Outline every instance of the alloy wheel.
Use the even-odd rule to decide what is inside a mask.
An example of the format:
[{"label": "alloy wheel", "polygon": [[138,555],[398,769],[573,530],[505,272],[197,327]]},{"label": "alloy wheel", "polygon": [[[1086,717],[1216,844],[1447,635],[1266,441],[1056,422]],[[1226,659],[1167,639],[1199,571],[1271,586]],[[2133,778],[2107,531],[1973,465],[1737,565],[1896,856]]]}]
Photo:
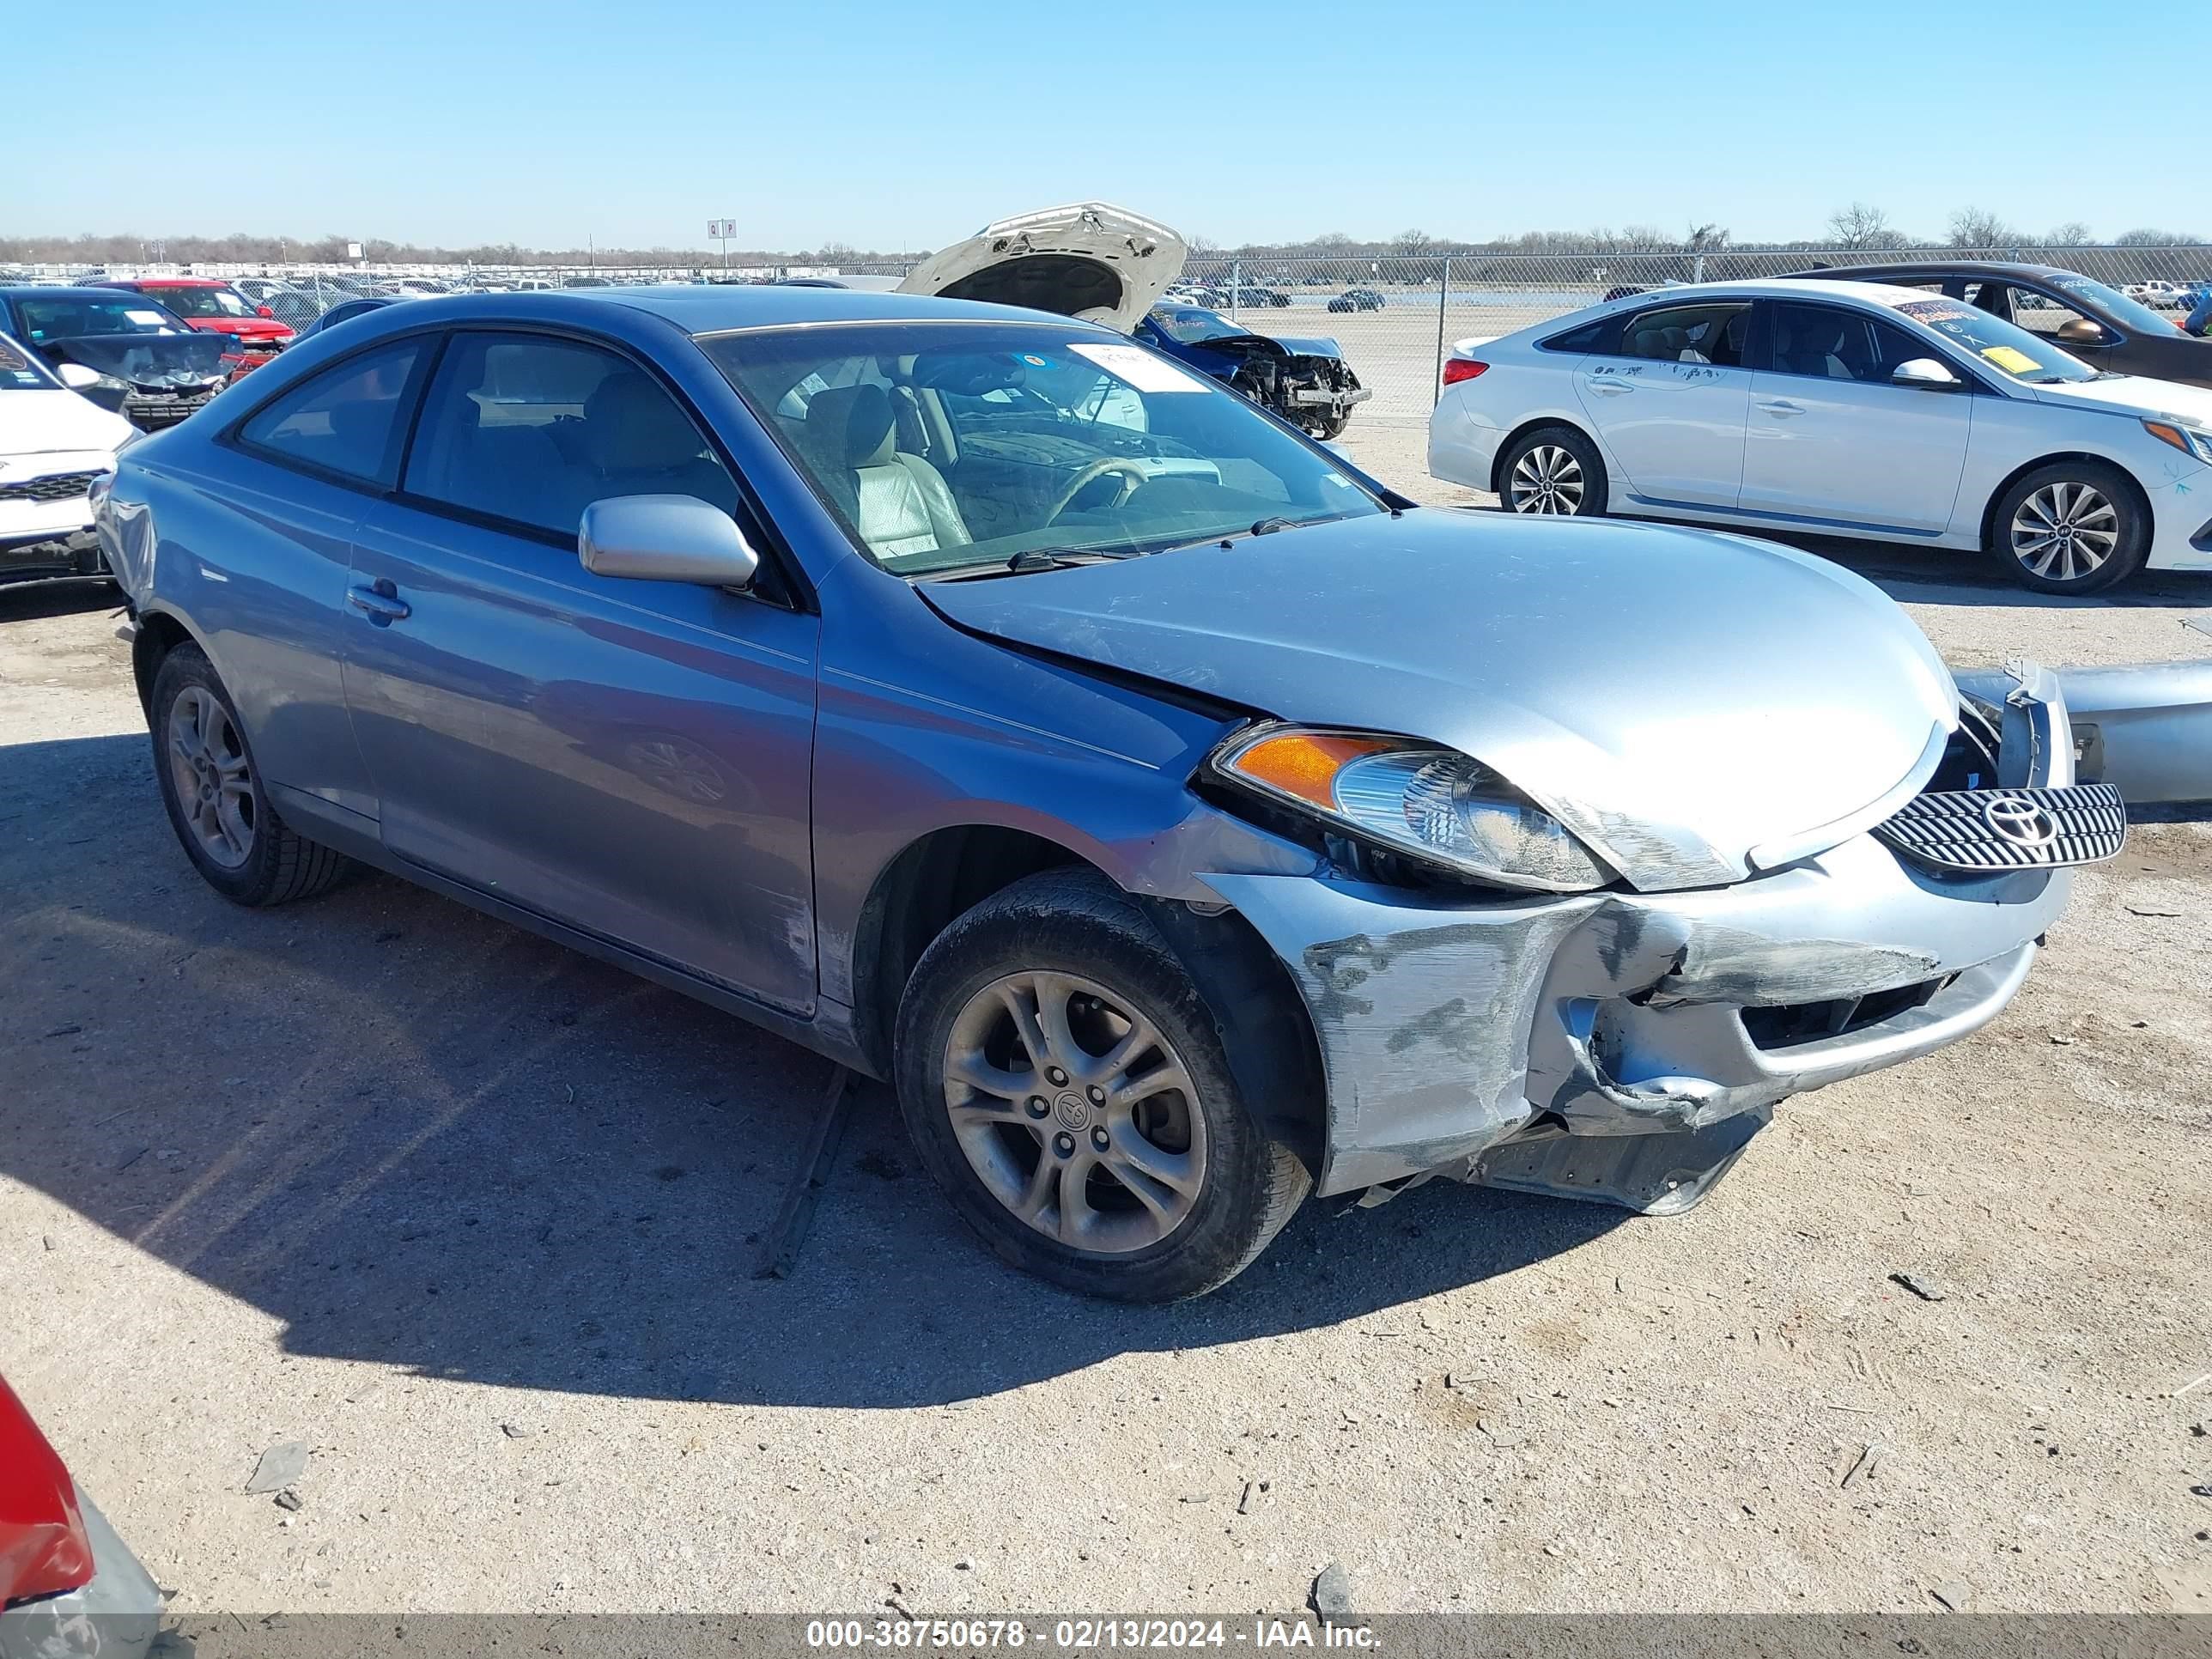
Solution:
[{"label": "alloy wheel", "polygon": [[1157,1027],[1125,999],[1086,977],[1027,971],[1001,978],[975,992],[952,1023],[943,1068],[945,1103],[956,1138],[975,1173],[1003,1207],[1037,1231],[1083,1251],[1122,1253],[1145,1249],[1167,1237],[1190,1217],[1206,1178],[1207,1132],[1187,1065]]},{"label": "alloy wheel", "polygon": [[1587,485],[1582,468],[1572,453],[1559,446],[1541,444],[1531,447],[1514,465],[1509,484],[1509,502],[1516,513],[1572,516],[1580,511]]},{"label": "alloy wheel", "polygon": [[171,776],[185,823],[201,850],[213,862],[227,870],[242,867],[252,853],[255,836],[255,801],[250,765],[234,724],[219,701],[204,686],[188,685],[176,697],[168,714],[167,732]]},{"label": "alloy wheel", "polygon": [[2092,574],[2104,565],[2118,547],[2121,528],[2118,510],[2102,491],[2087,483],[2054,482],[2032,492],[2021,502],[2010,526],[2010,544],[2014,557],[2033,574],[2052,580],[2070,581]]}]

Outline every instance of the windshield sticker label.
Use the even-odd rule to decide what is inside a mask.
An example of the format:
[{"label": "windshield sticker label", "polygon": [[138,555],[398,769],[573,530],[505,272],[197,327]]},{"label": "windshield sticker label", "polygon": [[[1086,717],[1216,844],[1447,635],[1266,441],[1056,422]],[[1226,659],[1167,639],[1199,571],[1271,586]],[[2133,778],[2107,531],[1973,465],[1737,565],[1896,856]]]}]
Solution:
[{"label": "windshield sticker label", "polygon": [[124,314],[129,321],[143,325],[161,326],[168,320],[162,312],[148,309],[130,308],[125,310]]},{"label": "windshield sticker label", "polygon": [[2040,366],[2032,357],[2012,346],[2001,344],[1981,348],[1979,354],[1982,357],[2008,374],[2021,375],[2036,372]]},{"label": "windshield sticker label", "polygon": [[1204,392],[1208,386],[1176,367],[1136,346],[1073,343],[1069,349],[1139,391],[1160,393]]},{"label": "windshield sticker label", "polygon": [[1943,322],[1971,319],[1978,313],[1945,298],[1902,301],[1893,307],[1899,313],[1930,325],[1938,325]]}]

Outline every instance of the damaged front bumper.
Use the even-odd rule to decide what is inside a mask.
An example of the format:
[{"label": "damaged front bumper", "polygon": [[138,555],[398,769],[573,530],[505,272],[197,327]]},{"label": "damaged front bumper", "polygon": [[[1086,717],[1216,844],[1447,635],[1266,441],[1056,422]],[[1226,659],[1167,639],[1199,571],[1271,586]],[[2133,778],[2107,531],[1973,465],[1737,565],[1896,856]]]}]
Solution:
[{"label": "damaged front bumper", "polygon": [[[1310,1012],[1326,1077],[1327,1128],[1317,1190],[1335,1194],[1436,1175],[1668,1213],[1695,1203],[1787,1097],[1928,1054],[1992,1020],[2016,992],[2070,890],[2071,870],[2048,866],[1972,873],[1929,867],[1890,849],[1875,829],[1787,867],[1729,886],[1648,894],[1623,891],[1468,903],[1342,878],[1210,873],[1205,883],[1254,927],[1289,970]],[[2043,696],[2015,681],[2005,786],[2075,794],[2064,705],[2032,669]]]}]

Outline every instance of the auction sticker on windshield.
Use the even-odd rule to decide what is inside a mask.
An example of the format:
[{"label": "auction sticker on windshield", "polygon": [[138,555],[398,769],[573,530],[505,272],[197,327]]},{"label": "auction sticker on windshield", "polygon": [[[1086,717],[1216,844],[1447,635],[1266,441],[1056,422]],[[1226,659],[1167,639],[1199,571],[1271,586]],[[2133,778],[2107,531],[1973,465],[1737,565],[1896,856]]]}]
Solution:
[{"label": "auction sticker on windshield", "polygon": [[2016,375],[2024,375],[2034,373],[2040,366],[2027,355],[2011,346],[2000,344],[1980,348],[1979,355],[1999,368]]},{"label": "auction sticker on windshield", "polygon": [[1171,364],[1136,346],[1072,342],[1069,349],[1142,392],[1203,392],[1208,386]]},{"label": "auction sticker on windshield", "polygon": [[1929,299],[1901,302],[1893,307],[1900,313],[1910,316],[1931,325],[1938,325],[1944,322],[1972,319],[1975,314],[1972,310],[1948,300]]},{"label": "auction sticker on windshield", "polygon": [[125,311],[125,315],[131,322],[143,325],[159,326],[165,325],[169,319],[166,313],[155,310],[131,308]]}]

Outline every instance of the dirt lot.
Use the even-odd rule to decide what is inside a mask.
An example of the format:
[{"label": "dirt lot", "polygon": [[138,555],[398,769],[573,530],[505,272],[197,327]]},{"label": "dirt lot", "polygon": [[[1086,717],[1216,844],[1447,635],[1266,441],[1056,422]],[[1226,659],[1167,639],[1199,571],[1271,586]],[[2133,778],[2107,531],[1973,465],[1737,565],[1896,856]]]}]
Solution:
[{"label": "dirt lot", "polygon": [[[726,1018],[392,880],[362,879],[312,905],[245,913],[206,890],[170,838],[106,595],[52,590],[0,597],[0,1365],[183,1612],[228,1609],[1027,1609],[1289,1610],[1340,1560],[1362,1609],[1933,1609],[1933,1589],[1980,1609],[2212,1609],[2211,1382],[2212,1297],[2212,823],[2143,823],[2118,862],[2087,878],[2021,998],[1991,1030],[1927,1061],[1794,1101],[1705,1206],[1671,1221],[1434,1184],[1371,1212],[1312,1204],[1254,1272],[1206,1302],[1158,1311],[1088,1305],[1014,1276],[976,1249],[914,1167],[882,1090],[868,1088],[794,1278],[753,1280],[754,1244],[800,1159],[824,1064]],[[2121,661],[2212,648],[2179,622],[2212,612],[2212,581],[2151,580],[2107,603],[2032,602],[1966,561],[1876,550],[1851,559],[1899,595],[1954,660]],[[1351,435],[1366,465],[1422,495],[1419,427],[1362,419]],[[296,1514],[242,1490],[265,1447],[311,1444]]]}]

